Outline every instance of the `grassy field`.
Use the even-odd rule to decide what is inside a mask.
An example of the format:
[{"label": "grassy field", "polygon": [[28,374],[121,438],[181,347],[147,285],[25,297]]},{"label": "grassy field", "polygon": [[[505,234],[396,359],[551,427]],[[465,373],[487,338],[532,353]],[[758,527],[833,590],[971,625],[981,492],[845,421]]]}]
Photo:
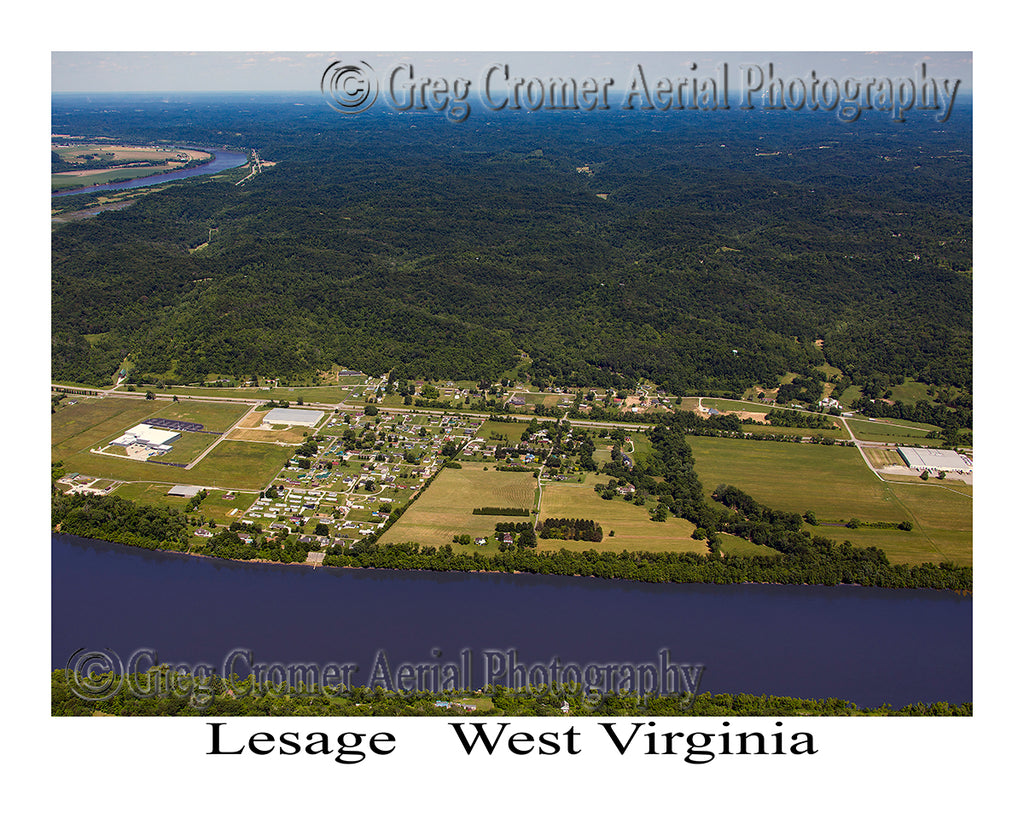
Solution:
[{"label": "grassy field", "polygon": [[523,432],[527,429],[528,423],[518,423],[498,422],[489,420],[484,423],[476,434],[476,437],[482,438],[486,441],[491,442],[491,434],[506,436],[510,444],[516,444],[521,440]]},{"label": "grassy field", "polygon": [[495,523],[506,518],[484,515],[472,515],[472,509],[480,507],[505,507],[534,509],[537,480],[529,473],[497,471],[492,467],[485,472],[482,464],[466,463],[461,470],[443,469],[428,488],[402,517],[380,540],[386,543],[417,542],[423,546],[440,546],[451,542],[456,534],[468,534],[474,537],[493,536]]},{"label": "grassy field", "polygon": [[[115,397],[100,398],[81,398],[75,405],[65,406],[51,417],[51,460],[63,460],[73,469],[69,459],[84,456],[95,458],[88,450],[105,446],[124,431],[141,422],[153,417],[201,423],[207,428],[218,431],[227,428],[249,408],[244,406],[224,403],[153,401]],[[215,440],[214,436],[202,433],[183,432],[167,458],[176,462],[186,463],[199,454]],[[84,473],[123,478],[115,466],[105,465],[104,471],[91,473],[84,469],[80,470]],[[136,463],[118,458],[102,458],[112,464],[129,464]]]},{"label": "grassy field", "polygon": [[78,403],[63,407],[51,417],[51,456],[54,461],[61,460],[97,445],[107,443],[115,438],[123,431],[149,417],[156,410],[165,408],[170,402],[149,402],[125,398],[88,398],[77,398]]},{"label": "grassy field", "polygon": [[779,552],[767,546],[755,544],[742,538],[726,533],[719,533],[719,538],[722,540],[721,551],[728,555],[748,556],[767,555],[779,555]]},{"label": "grassy field", "polygon": [[[67,456],[106,444],[125,430],[149,418],[162,418],[197,422],[214,431],[223,431],[249,409],[245,406],[226,403],[196,402],[149,401],[132,398],[111,396],[103,398],[89,397],[77,398],[77,404],[63,407],[51,417],[51,447],[53,460],[60,460]],[[201,435],[207,439],[207,447],[213,440],[212,436]]]},{"label": "grassy field", "polygon": [[862,387],[852,385],[843,391],[841,395],[837,395],[833,394],[832,397],[839,401],[841,405],[845,408],[862,397]]},{"label": "grassy field", "polygon": [[826,380],[835,376],[838,376],[842,374],[842,370],[834,366],[827,364],[823,364],[814,368],[824,375]]},{"label": "grassy field", "polygon": [[593,488],[599,477],[588,473],[583,483],[569,482],[545,484],[539,518],[572,518],[591,519],[600,524],[605,538],[598,544],[581,541],[539,540],[539,548],[581,550],[593,549],[618,551],[627,550],[707,552],[706,542],[691,539],[695,526],[686,520],[671,517],[663,522],[652,522],[647,508],[637,506],[618,497],[605,501]]},{"label": "grassy field", "polygon": [[708,496],[720,483],[733,484],[764,504],[786,511],[800,513],[812,509],[820,518],[835,519],[857,517],[863,520],[899,522],[902,518],[885,498],[885,485],[868,470],[857,450],[852,447],[828,447],[819,445],[693,437],[688,440],[696,460],[697,471]]},{"label": "grassy field", "polygon": [[121,485],[112,493],[119,497],[123,497],[138,503],[154,506],[167,506],[181,511],[189,499],[182,497],[167,496],[167,492],[173,484],[146,482],[134,482]]},{"label": "grassy field", "polygon": [[262,489],[280,470],[290,450],[268,444],[229,441],[221,441],[196,467],[185,472],[185,478],[178,477],[180,481],[193,484],[255,490]]},{"label": "grassy field", "polygon": [[812,437],[819,436],[830,438],[848,440],[850,436],[844,427],[834,427],[830,429],[823,429],[807,427],[788,427],[773,425],[742,424],[741,427],[744,432],[759,434],[788,435],[798,435],[802,437]]},{"label": "grassy field", "polygon": [[[171,443],[171,450],[163,455],[157,456],[152,460],[174,463],[188,464],[197,457],[212,444],[217,440],[216,436],[197,432],[186,432],[180,432],[179,438]],[[120,448],[113,447],[107,451],[120,452]]]},{"label": "grassy field", "polygon": [[702,404],[705,409],[710,408],[715,408],[722,412],[738,412],[742,411],[760,413],[764,413],[770,410],[772,406],[756,401],[743,401],[728,399],[711,398],[702,400]]},{"label": "grassy field", "polygon": [[521,411],[532,411],[533,406],[540,403],[547,407],[553,407],[563,400],[574,401],[574,395],[543,392],[520,392],[515,393],[526,400],[527,407],[518,409]]},{"label": "grassy field", "polygon": [[[207,518],[213,517],[218,523],[228,524],[241,518],[243,513],[256,500],[256,493],[230,493],[213,489],[202,502],[197,514]],[[167,491],[171,488],[169,484],[146,482],[121,484],[112,494],[143,504],[155,506],[168,506],[175,509],[183,509],[189,499],[167,495]],[[239,514],[229,515],[234,509],[239,509]],[[235,495],[229,500],[224,499],[231,494]]]},{"label": "grassy field", "polygon": [[941,446],[941,441],[927,438],[928,432],[940,430],[936,426],[924,423],[900,421],[869,421],[857,419],[848,419],[847,423],[856,437],[861,440],[894,443],[907,442],[916,446]]},{"label": "grassy field", "polygon": [[[262,489],[281,468],[288,453],[282,448],[265,444],[222,440],[195,468],[188,470],[182,468],[91,453],[88,448],[76,450],[59,458],[55,449],[54,459],[63,460],[67,471],[88,475],[128,481],[143,481],[191,484],[253,490]],[[88,431],[77,437],[89,436]]]},{"label": "grassy field", "polygon": [[912,532],[820,526],[807,529],[839,541],[848,540],[856,546],[876,546],[885,550],[892,561],[916,563],[945,560],[966,564],[971,563],[972,521],[972,499],[969,492],[955,493],[963,484],[940,486],[935,482],[884,483],[873,475],[854,448],[708,438],[689,438],[705,493],[709,495],[721,483],[731,483],[770,507],[800,514],[810,509],[822,521],[847,521],[853,518],[871,522],[899,522],[908,520],[914,524]]},{"label": "grassy field", "polygon": [[198,402],[194,401],[158,402],[148,402],[161,405],[159,412],[155,411],[146,417],[153,417],[193,422],[203,424],[204,430],[211,432],[224,432],[250,409],[248,405],[223,402]]},{"label": "grassy field", "polygon": [[906,380],[903,384],[891,387],[892,399],[900,401],[907,404],[914,404],[922,400],[934,403],[932,397],[928,395],[929,384],[912,380]]}]

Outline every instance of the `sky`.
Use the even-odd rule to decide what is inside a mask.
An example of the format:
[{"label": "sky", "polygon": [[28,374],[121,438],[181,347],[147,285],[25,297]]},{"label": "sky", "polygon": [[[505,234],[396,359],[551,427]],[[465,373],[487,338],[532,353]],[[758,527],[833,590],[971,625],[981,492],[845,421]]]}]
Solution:
[{"label": "sky", "polygon": [[59,51],[51,52],[52,89],[53,93],[155,93],[220,92],[317,92],[325,68],[335,61],[366,62],[380,75],[398,64],[412,64],[417,77],[466,78],[476,83],[490,64],[508,64],[512,77],[613,77],[617,88],[626,84],[638,64],[648,77],[674,77],[694,71],[700,77],[711,76],[720,64],[728,65],[730,74],[736,77],[745,65],[756,65],[767,75],[769,63],[777,76],[809,78],[812,69],[818,78],[892,78],[915,77],[919,63],[926,63],[929,77],[960,79],[962,93],[972,88],[973,58],[970,52],[921,51],[917,52],[727,51],[520,51],[387,51],[351,49],[346,51]]}]

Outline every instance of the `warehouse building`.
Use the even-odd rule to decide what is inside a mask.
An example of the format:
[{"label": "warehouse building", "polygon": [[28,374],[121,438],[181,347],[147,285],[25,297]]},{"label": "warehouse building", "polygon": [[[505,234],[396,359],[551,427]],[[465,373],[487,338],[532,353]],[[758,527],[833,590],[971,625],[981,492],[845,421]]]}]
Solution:
[{"label": "warehouse building", "polygon": [[170,449],[170,444],[180,438],[180,432],[173,430],[157,429],[142,422],[124,433],[118,438],[111,442],[112,445],[127,447],[137,445],[160,450]]},{"label": "warehouse building", "polygon": [[973,466],[971,459],[952,450],[945,450],[921,448],[900,447],[897,452],[909,468],[917,470],[934,470],[948,472],[972,472]]},{"label": "warehouse building", "polygon": [[285,408],[276,408],[269,411],[264,418],[264,424],[285,424],[312,427],[319,423],[325,414],[321,411],[315,410],[305,410]]}]

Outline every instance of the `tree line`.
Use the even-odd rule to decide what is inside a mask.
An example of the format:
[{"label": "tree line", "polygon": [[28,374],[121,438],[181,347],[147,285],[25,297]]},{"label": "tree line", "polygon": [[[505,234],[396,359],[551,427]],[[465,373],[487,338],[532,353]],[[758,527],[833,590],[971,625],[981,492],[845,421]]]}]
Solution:
[{"label": "tree line", "polygon": [[[563,716],[562,703],[568,704],[572,716],[686,716],[709,717],[742,716],[972,716],[973,703],[915,703],[896,708],[892,706],[863,707],[839,698],[810,699],[781,696],[701,692],[691,700],[677,695],[636,697],[625,694],[605,693],[595,700],[573,686],[555,691],[541,688],[510,689],[491,685],[484,691],[392,691],[364,686],[312,690],[286,682],[263,690],[256,678],[210,676],[205,678],[161,667],[135,675],[110,675],[105,679],[113,693],[106,700],[94,701],[82,700],[64,668],[51,672],[50,712],[52,716],[91,716],[97,713],[122,716],[450,716],[461,709],[437,706],[439,695],[447,702],[465,700],[479,704],[478,716]],[[159,690],[165,695],[141,698],[131,692]]]}]

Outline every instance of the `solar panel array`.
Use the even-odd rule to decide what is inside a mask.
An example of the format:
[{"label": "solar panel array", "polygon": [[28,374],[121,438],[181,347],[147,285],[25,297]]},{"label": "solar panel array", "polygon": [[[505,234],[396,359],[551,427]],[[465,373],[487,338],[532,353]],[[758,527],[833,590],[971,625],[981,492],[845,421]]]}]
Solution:
[{"label": "solar panel array", "polygon": [[157,418],[152,418],[145,421],[144,423],[156,428],[166,429],[180,431],[198,432],[203,430],[203,425],[198,423],[167,419]]}]

